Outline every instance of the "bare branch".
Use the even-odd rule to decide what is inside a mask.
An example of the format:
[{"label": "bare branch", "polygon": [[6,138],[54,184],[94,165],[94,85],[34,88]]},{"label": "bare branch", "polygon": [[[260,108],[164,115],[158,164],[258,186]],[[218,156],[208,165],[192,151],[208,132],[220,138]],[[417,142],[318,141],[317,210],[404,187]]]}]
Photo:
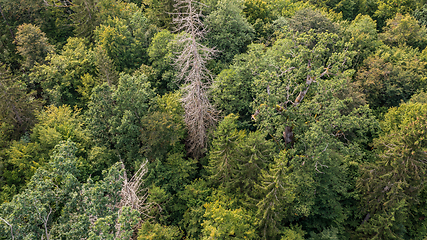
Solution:
[{"label": "bare branch", "polygon": [[176,32],[185,32],[176,39],[177,43],[184,47],[175,60],[175,66],[178,70],[177,80],[182,82],[184,86],[182,88],[184,93],[181,100],[185,111],[185,121],[188,131],[188,140],[187,142],[188,150],[194,157],[198,158],[202,155],[207,143],[207,131],[216,121],[216,117],[217,113],[213,106],[211,105],[207,94],[212,76],[206,65],[207,61],[210,60],[216,51],[197,42],[202,39],[206,33],[202,20],[203,18],[202,9],[205,5],[193,0],[178,0],[174,6],[177,12],[173,13],[174,17],[172,22],[176,24]]},{"label": "bare branch", "polygon": [[[135,210],[146,217],[152,218],[148,214],[150,210],[153,203],[147,203],[148,197],[149,196],[147,188],[142,188],[143,184],[143,178],[148,171],[148,159],[141,164],[141,165],[137,172],[133,176],[131,179],[128,179],[125,170],[123,176],[119,176],[123,179],[123,185],[120,193],[121,199],[116,205],[119,210],[117,215],[121,215],[123,207],[129,207],[134,210]],[[121,232],[121,227],[118,222],[115,227],[116,227],[116,238],[120,240]],[[122,162],[121,166],[124,171],[125,167]]]},{"label": "bare branch", "polygon": [[7,221],[1,217],[0,218],[0,219],[6,223],[10,228],[12,239],[12,240],[16,239],[14,237],[13,231],[13,227],[12,224],[11,224]]}]

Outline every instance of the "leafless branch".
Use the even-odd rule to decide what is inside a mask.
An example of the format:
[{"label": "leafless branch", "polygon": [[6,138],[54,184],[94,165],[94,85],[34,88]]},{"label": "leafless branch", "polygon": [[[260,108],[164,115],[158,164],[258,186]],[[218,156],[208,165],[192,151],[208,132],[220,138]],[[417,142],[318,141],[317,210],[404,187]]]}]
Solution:
[{"label": "leafless branch", "polygon": [[207,92],[209,88],[212,76],[206,65],[207,61],[210,60],[216,51],[201,44],[198,41],[204,38],[206,31],[202,21],[203,18],[202,9],[204,5],[193,0],[179,0],[174,6],[177,12],[173,13],[174,17],[172,22],[176,24],[176,32],[184,32],[177,38],[176,42],[184,48],[175,60],[175,66],[178,70],[177,80],[183,83],[182,89],[184,93],[181,100],[185,111],[185,120],[188,131],[188,143],[187,141],[188,150],[193,156],[197,158],[201,156],[207,143],[207,131],[216,121],[216,117],[217,113],[213,106],[210,104]]},{"label": "leafless branch", "polygon": [[42,215],[38,208],[35,204],[37,201],[35,198],[33,204],[34,204],[34,208],[35,208],[37,212],[39,217],[43,222],[44,229],[45,231],[46,239],[49,240],[49,234],[47,224],[49,220],[49,217],[52,212],[52,208],[49,206],[48,205],[49,209],[49,214],[48,212],[47,216],[42,216]]},{"label": "leafless branch", "polygon": [[[122,200],[115,205],[119,210],[118,215],[121,215],[123,207],[129,207],[134,210],[138,211],[141,214],[146,217],[150,217],[148,214],[150,210],[153,203],[148,203],[148,188],[142,188],[143,184],[143,178],[148,171],[147,165],[149,160],[144,161],[138,170],[133,176],[132,178],[128,179],[125,171],[122,177],[123,181],[123,185],[120,194]],[[119,222],[116,225],[116,238],[120,240],[121,232],[121,228]],[[125,169],[123,162],[121,168]]]},{"label": "leafless branch", "polygon": [[60,4],[56,4],[55,2],[52,4],[51,5],[48,1],[44,0],[43,0],[44,4],[48,7],[69,7],[73,5],[72,2],[73,1],[65,0],[59,0]]},{"label": "leafless branch", "polygon": [[7,221],[1,217],[0,218],[0,219],[6,223],[10,228],[12,239],[12,240],[16,239],[14,237],[13,231],[13,227],[12,224],[11,224]]},{"label": "leafless branch", "polygon": [[320,172],[322,171],[318,170],[318,165],[320,165],[320,167],[324,167],[328,168],[328,166],[326,165],[324,165],[320,163],[317,161],[316,160],[315,166],[315,170],[318,171],[318,172],[323,174],[325,172]]}]

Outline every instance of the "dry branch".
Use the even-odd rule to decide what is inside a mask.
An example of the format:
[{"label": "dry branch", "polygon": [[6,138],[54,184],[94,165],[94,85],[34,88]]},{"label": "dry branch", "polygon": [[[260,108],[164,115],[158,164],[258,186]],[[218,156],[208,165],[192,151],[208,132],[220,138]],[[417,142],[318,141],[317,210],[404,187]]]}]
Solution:
[{"label": "dry branch", "polygon": [[176,79],[183,84],[182,89],[184,93],[182,99],[181,98],[185,112],[185,121],[188,131],[188,139],[187,144],[188,150],[194,157],[198,158],[202,155],[207,143],[207,130],[216,122],[216,111],[209,101],[208,94],[207,94],[212,77],[211,73],[206,67],[207,61],[211,59],[216,51],[197,42],[202,39],[207,32],[202,22],[203,16],[202,12],[203,4],[192,0],[179,0],[174,6],[177,12],[173,13],[174,17],[173,22],[176,26],[176,32],[183,32],[176,40],[179,45],[183,47],[183,49],[175,60],[175,66],[179,72]]}]

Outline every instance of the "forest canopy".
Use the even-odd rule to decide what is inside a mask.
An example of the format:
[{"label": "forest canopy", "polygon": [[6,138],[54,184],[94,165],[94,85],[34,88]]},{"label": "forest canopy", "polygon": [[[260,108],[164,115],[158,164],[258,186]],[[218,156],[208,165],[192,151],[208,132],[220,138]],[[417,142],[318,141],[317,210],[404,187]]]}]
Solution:
[{"label": "forest canopy", "polygon": [[271,240],[328,239],[427,239],[427,0],[120,0],[0,0],[0,239],[178,239],[267,239]]}]

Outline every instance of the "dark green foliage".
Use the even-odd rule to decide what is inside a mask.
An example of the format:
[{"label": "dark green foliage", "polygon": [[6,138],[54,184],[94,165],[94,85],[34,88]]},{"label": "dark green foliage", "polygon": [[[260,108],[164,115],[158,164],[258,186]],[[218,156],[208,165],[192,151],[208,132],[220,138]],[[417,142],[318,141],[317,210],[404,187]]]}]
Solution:
[{"label": "dark green foliage", "polygon": [[93,32],[99,24],[100,20],[97,11],[97,6],[98,0],[74,0],[71,9],[72,11],[71,18],[75,27],[74,31],[77,37],[85,37],[93,40]]},{"label": "dark green foliage", "polygon": [[68,37],[72,36],[72,29],[69,19],[68,21],[69,11],[67,7],[62,8],[50,7],[45,3],[52,1],[35,0],[20,0],[16,1],[4,0],[0,0],[0,53],[0,61],[9,65],[14,70],[19,68],[21,64],[17,64],[22,60],[18,56],[14,42],[17,37],[16,31],[18,26],[24,24],[32,24],[39,27],[41,31],[46,33],[48,39],[52,40],[51,44],[63,45],[66,41]]},{"label": "dark green foliage", "polygon": [[243,7],[239,1],[231,0],[218,1],[214,11],[209,14],[205,21],[208,32],[206,35],[206,42],[210,47],[214,47],[218,51],[216,59],[226,63],[231,61],[235,55],[243,52],[246,50],[246,46],[250,43],[254,36],[254,31],[252,27],[245,19],[242,15],[242,9]]},{"label": "dark green foliage", "polygon": [[157,33],[152,39],[150,46],[147,50],[153,71],[152,75],[147,75],[150,81],[160,94],[164,95],[164,93],[178,89],[178,85],[176,82],[176,72],[173,65],[173,60],[177,51],[174,47],[174,43],[175,35],[166,30]]},{"label": "dark green foliage", "polygon": [[360,226],[359,231],[365,236],[369,236],[379,238],[403,238],[406,226],[405,222],[410,214],[410,206],[419,201],[419,195],[426,181],[426,174],[427,166],[425,162],[427,144],[425,135],[427,128],[427,109],[425,104],[413,103],[407,103],[395,108],[391,108],[385,116],[385,120],[382,123],[382,133],[379,138],[375,139],[374,144],[378,151],[378,160],[373,164],[367,164],[363,167],[362,176],[360,177],[358,186],[363,194],[363,213],[371,215],[371,219],[367,220]]},{"label": "dark green foliage", "polygon": [[427,63],[420,59],[419,52],[409,47],[401,47],[395,47],[391,48],[385,47],[379,50],[373,55],[365,60],[364,63],[357,73],[356,78],[356,84],[362,88],[367,100],[371,107],[375,109],[381,107],[390,107],[397,106],[402,100],[407,101],[418,90],[426,89],[426,78],[424,72]]},{"label": "dark green foliage", "polygon": [[292,30],[300,32],[308,32],[313,29],[317,33],[327,32],[332,33],[339,33],[339,25],[334,23],[326,16],[319,11],[310,8],[306,8],[299,11],[297,11],[293,17],[289,19],[289,25]]},{"label": "dark green foliage", "polygon": [[[190,1],[196,11],[184,20],[189,2],[170,0],[0,0],[0,239],[190,239],[269,239],[273,240],[368,239],[425,239],[427,235],[427,169],[426,165],[427,79],[426,0],[214,0]],[[188,81],[179,88],[179,78]],[[133,178],[126,177],[136,172],[141,173]]]},{"label": "dark green foliage", "polygon": [[256,66],[262,67],[264,64],[261,60],[263,47],[260,45],[250,45],[249,48],[248,53],[236,56],[233,65],[228,69],[223,70],[216,78],[212,86],[212,93],[213,101],[219,110],[223,112],[224,116],[232,113],[239,114],[243,121],[250,121],[251,109],[250,105],[253,100],[254,93],[252,89],[253,75],[251,69]]},{"label": "dark green foliage", "polygon": [[268,163],[270,163],[274,150],[273,142],[265,140],[265,135],[260,132],[251,132],[248,134],[243,131],[238,131],[236,122],[237,118],[234,114],[229,114],[219,125],[214,134],[214,138],[212,144],[212,148],[209,153],[209,163],[208,170],[210,174],[209,180],[214,184],[223,186],[226,191],[237,195],[241,194],[243,199],[249,204],[253,204],[252,200],[259,197],[255,189],[255,184],[260,181],[261,171],[267,168]]},{"label": "dark green foliage", "polygon": [[185,127],[182,115],[184,111],[179,101],[180,96],[179,92],[175,93],[171,93],[157,98],[157,101],[151,109],[149,114],[141,118],[142,130],[141,128],[142,137],[141,135],[143,147],[140,151],[151,161],[158,159],[163,160],[168,153],[179,152],[183,150],[183,146],[182,142],[185,137]]},{"label": "dark green foliage", "polygon": [[283,227],[281,220],[288,214],[288,209],[294,198],[294,190],[295,186],[290,185],[290,171],[288,162],[289,160],[286,152],[282,151],[275,159],[274,162],[267,171],[263,171],[261,184],[260,185],[260,189],[265,197],[257,204],[258,209],[257,212],[258,218],[260,219],[258,225],[260,229],[263,239],[276,239]]},{"label": "dark green foliage", "polygon": [[185,185],[190,183],[194,178],[197,160],[183,158],[184,157],[182,153],[177,153],[173,154],[168,154],[164,161],[157,160],[151,163],[149,167],[149,172],[145,181],[151,190],[157,188],[158,194],[150,192],[153,197],[151,201],[161,203],[162,209],[154,214],[157,220],[163,224],[176,224],[181,220],[186,209],[186,204],[178,198],[178,192],[184,189]]},{"label": "dark green foliage", "polygon": [[201,225],[203,222],[205,210],[203,204],[208,201],[208,199],[211,195],[213,190],[205,180],[200,179],[196,179],[190,184],[186,185],[184,189],[178,193],[179,198],[186,203],[187,209],[183,216],[183,218],[180,223],[185,230],[186,234],[189,239],[201,239],[202,229]]},{"label": "dark green foliage", "polygon": [[419,7],[413,12],[413,16],[418,22],[421,26],[427,26],[427,4],[422,5],[424,6]]},{"label": "dark green foliage", "polygon": [[117,156],[122,160],[129,169],[133,169],[134,164],[142,161],[142,156],[139,152],[141,147],[140,133],[141,127],[141,118],[145,116],[148,112],[150,100],[154,97],[154,93],[144,75],[130,76],[132,75],[122,74],[117,87],[109,85],[105,83],[102,85],[94,88],[86,115],[87,118],[86,123],[88,128],[92,134],[96,143],[100,146],[110,148],[115,151]]},{"label": "dark green foliage", "polygon": [[174,7],[175,1],[173,0],[142,0],[143,5],[146,6],[145,14],[150,21],[160,28],[172,30],[174,26],[173,27],[172,21],[172,17],[171,13],[175,12],[174,11]]},{"label": "dark green foliage", "polygon": [[19,77],[13,75],[4,65],[0,65],[0,125],[3,133],[0,136],[0,147],[3,147],[6,141],[16,140],[32,127],[35,121],[35,113],[41,106],[41,101],[34,98],[35,93],[33,92],[28,93],[26,86],[20,79]]}]

